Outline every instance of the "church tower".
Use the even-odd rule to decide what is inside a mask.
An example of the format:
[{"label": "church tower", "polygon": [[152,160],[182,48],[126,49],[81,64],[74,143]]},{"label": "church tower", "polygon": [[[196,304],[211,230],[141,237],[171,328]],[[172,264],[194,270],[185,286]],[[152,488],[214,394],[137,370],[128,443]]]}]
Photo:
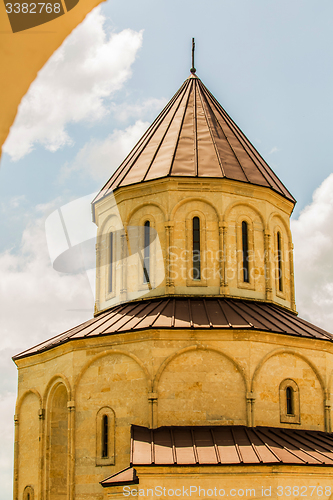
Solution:
[{"label": "church tower", "polygon": [[295,302],[293,252],[290,221],[295,199],[195,73],[195,68],[93,201],[93,218],[98,227],[96,251],[96,301],[94,318],[14,357],[20,375],[15,421],[14,500],[97,500],[135,496],[170,498],[174,496],[209,497],[216,499],[225,496],[261,498],[297,495],[331,498],[331,467],[333,463],[333,438],[331,434],[331,404],[333,361],[333,335],[297,317]]}]

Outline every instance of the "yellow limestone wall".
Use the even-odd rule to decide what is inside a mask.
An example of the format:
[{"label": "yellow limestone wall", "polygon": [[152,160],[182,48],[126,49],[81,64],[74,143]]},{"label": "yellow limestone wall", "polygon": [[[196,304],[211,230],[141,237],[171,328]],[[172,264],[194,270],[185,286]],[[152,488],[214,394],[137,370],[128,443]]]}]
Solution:
[{"label": "yellow limestone wall", "polygon": [[322,498],[329,499],[333,498],[333,488],[331,478],[331,467],[318,468],[314,467],[284,466],[258,466],[254,467],[246,466],[232,466],[180,467],[145,467],[141,466],[136,468],[140,483],[136,485],[105,488],[104,495],[105,500],[121,500],[132,499],[138,496],[149,499],[169,499],[186,498],[194,500],[234,498],[238,500],[242,498],[262,499],[269,498],[273,499],[286,498]]},{"label": "yellow limestone wall", "polygon": [[[34,488],[36,499],[45,498],[52,500],[74,499],[78,500],[99,499],[110,493],[109,488],[103,489],[98,482],[128,466],[130,458],[130,424],[146,426],[179,425],[262,425],[302,429],[330,430],[333,362],[333,346],[328,342],[267,333],[234,331],[210,331],[150,330],[98,338],[73,341],[41,354],[17,360],[19,371],[19,390],[16,414],[16,434],[15,499],[22,499],[24,489],[28,484]],[[280,421],[279,386],[286,379],[291,379],[298,385],[300,397],[300,423],[284,423]],[[98,454],[100,411],[107,408],[114,417],[115,428],[110,434],[110,449],[114,449],[114,455],[103,465]],[[218,480],[232,484],[238,471],[234,468],[230,477],[225,476],[227,468],[215,468]],[[271,485],[272,470],[263,468],[261,477],[255,480],[256,484]],[[303,485],[311,482],[310,468],[300,469]],[[327,476],[326,469],[311,467],[315,477]],[[286,486],[290,468],[286,467],[280,471]],[[258,467],[247,467],[248,475],[257,474]],[[246,477],[241,476],[236,485],[247,485]],[[153,477],[143,484],[155,484],[155,471]],[[174,474],[170,469],[170,485]],[[53,485],[61,485],[57,493]],[[67,417],[68,432],[64,431]]]},{"label": "yellow limestone wall", "polygon": [[[269,189],[224,179],[209,180],[173,179],[168,178],[126,187],[99,201],[95,207],[95,219],[98,226],[99,243],[97,253],[96,311],[104,310],[118,302],[136,298],[135,292],[146,293],[145,297],[169,294],[184,295],[229,296],[271,301],[295,311],[293,263],[293,248],[289,220],[293,207],[292,203]],[[109,261],[107,240],[109,233],[124,228],[143,226],[147,219],[158,235],[162,254],[152,248],[151,263],[151,279],[153,286],[151,292],[143,282],[142,263],[138,254],[132,255],[125,264],[114,267],[113,295],[108,292],[108,275]],[[193,280],[192,269],[192,219],[197,216],[200,220],[201,230],[201,280]],[[243,283],[242,264],[242,221],[247,221],[249,230],[250,283]],[[277,234],[279,230],[282,241],[282,258],[283,292],[278,291]],[[124,251],[120,242],[114,258],[119,259]],[[156,275],[162,268],[165,272],[165,278],[161,283]]]},{"label": "yellow limestone wall", "polygon": [[[70,341],[43,353],[18,360],[19,384],[15,423],[14,500],[26,500],[26,492],[30,490],[30,500],[98,500],[119,495],[118,489],[104,489],[98,482],[130,465],[130,429],[132,424],[153,427],[165,425],[260,425],[330,431],[333,360],[333,346],[329,342],[261,332],[230,330],[151,330]],[[226,180],[211,181],[205,180],[164,179],[122,189],[98,202],[95,211],[99,237],[97,247],[97,312],[118,302],[144,296],[195,295],[239,297],[274,302],[290,309],[295,310],[293,274],[292,245],[289,223],[292,204],[271,190]],[[220,484],[246,486],[248,480],[257,486],[272,486],[272,477],[290,480],[290,471],[296,471],[304,485],[311,479],[327,481],[328,468],[260,468],[210,467],[211,479],[206,468],[185,468],[181,471],[165,468],[141,470],[141,485],[155,485],[162,477],[170,484],[192,481],[193,476],[208,485]],[[131,228],[142,227],[147,219],[160,238],[152,246],[151,290],[144,284],[140,256],[134,252],[127,261],[120,260]],[[200,217],[202,278],[199,282],[191,276],[191,222],[194,216]],[[250,271],[250,283],[242,283],[241,224],[244,219],[249,225]],[[297,388],[297,416],[286,420],[281,392],[286,380]],[[114,264],[112,290],[109,289],[108,239],[110,231],[120,234]],[[278,292],[276,232],[281,232],[283,251],[283,292]],[[109,457],[101,457],[101,417],[109,415]],[[166,276],[159,282],[161,268]]]}]

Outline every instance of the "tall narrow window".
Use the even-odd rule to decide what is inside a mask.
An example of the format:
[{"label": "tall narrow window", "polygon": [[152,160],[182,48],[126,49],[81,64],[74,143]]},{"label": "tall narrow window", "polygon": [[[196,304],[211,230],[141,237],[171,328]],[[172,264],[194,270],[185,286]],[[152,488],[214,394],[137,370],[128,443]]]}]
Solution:
[{"label": "tall narrow window", "polygon": [[201,267],[200,244],[200,221],[199,217],[194,217],[192,222],[193,224],[193,258],[192,256],[193,262],[193,280],[200,280],[201,278]]},{"label": "tall narrow window", "polygon": [[282,266],[282,252],[281,235],[279,231],[277,234],[277,240],[278,260],[278,273],[279,291],[282,292],[283,290],[283,285]]},{"label": "tall narrow window", "polygon": [[113,244],[113,233],[112,231],[109,235],[109,268],[108,287],[109,292],[110,294],[113,290]]},{"label": "tall narrow window", "polygon": [[243,280],[245,283],[249,283],[249,258],[248,237],[248,226],[247,222],[243,221],[242,224],[242,241],[243,273]]},{"label": "tall narrow window", "polygon": [[293,390],[290,386],[286,388],[286,411],[287,415],[293,415],[294,413],[293,406]]},{"label": "tall narrow window", "polygon": [[146,221],[144,225],[144,271],[143,282],[145,283],[149,283],[150,281],[150,276],[149,278],[150,272],[150,222]]},{"label": "tall narrow window", "polygon": [[109,437],[108,439],[109,433],[109,427],[108,416],[104,415],[102,419],[102,431],[101,435],[102,439],[102,457],[104,458],[108,457],[108,445]]}]

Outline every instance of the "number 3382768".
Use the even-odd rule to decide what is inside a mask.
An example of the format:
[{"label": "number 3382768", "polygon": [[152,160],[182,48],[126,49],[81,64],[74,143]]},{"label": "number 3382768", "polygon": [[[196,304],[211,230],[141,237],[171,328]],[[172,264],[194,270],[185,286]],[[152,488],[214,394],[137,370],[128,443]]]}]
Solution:
[{"label": "number 3382768", "polygon": [[8,14],[15,13],[27,13],[31,14],[38,13],[60,13],[61,8],[60,7],[60,3],[51,4],[51,3],[21,3],[23,4],[17,3],[6,3],[6,11]]}]

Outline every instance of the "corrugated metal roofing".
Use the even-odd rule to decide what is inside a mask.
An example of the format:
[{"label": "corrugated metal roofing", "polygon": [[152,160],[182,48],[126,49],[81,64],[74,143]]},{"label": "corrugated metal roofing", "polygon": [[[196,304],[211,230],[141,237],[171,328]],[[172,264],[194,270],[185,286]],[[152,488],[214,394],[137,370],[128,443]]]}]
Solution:
[{"label": "corrugated metal roofing", "polygon": [[289,311],[270,303],[222,298],[189,298],[177,297],[140,301],[136,301],[118,305],[82,324],[50,339],[13,357],[14,360],[39,353],[53,348],[72,340],[109,335],[153,328],[162,329],[226,329],[251,330],[291,335],[299,337],[329,341],[333,341],[333,335],[320,328],[309,323]]},{"label": "corrugated metal roofing", "polygon": [[131,465],[202,465],[279,464],[312,465],[333,465],[333,434],[316,431],[268,427],[222,426],[164,427],[153,429],[136,426],[132,426],[131,453]]},{"label": "corrugated metal roofing", "polygon": [[112,475],[100,482],[100,483],[103,487],[116,486],[128,484],[138,484],[139,482],[139,478],[137,477],[136,470],[132,467],[128,467]]},{"label": "corrugated metal roofing", "polygon": [[97,196],[93,203],[104,197],[117,188],[169,176],[182,177],[217,178],[225,178],[271,188],[291,201],[296,202],[293,197],[243,133],[197,76],[191,74],[162,111]]}]

